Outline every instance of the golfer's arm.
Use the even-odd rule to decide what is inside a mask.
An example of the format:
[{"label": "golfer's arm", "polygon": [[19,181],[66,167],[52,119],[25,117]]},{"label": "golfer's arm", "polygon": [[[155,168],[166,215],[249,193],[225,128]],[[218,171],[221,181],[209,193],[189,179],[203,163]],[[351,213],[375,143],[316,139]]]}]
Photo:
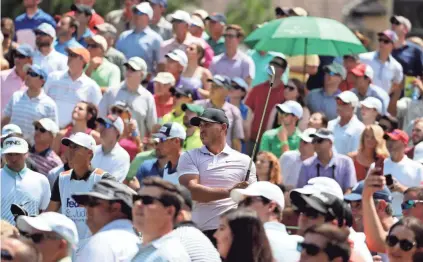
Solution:
[{"label": "golfer's arm", "polygon": [[230,191],[226,189],[220,188],[213,188],[202,185],[199,182],[199,175],[191,174],[184,174],[179,179],[180,184],[186,187],[190,190],[193,200],[200,202],[208,202],[222,199],[229,198]]},{"label": "golfer's arm", "polygon": [[362,201],[363,215],[363,219],[364,231],[366,238],[366,242],[368,246],[371,251],[376,252],[385,253],[385,240],[387,233],[383,228],[376,211],[376,208],[374,203],[373,196],[369,196],[363,195]]}]

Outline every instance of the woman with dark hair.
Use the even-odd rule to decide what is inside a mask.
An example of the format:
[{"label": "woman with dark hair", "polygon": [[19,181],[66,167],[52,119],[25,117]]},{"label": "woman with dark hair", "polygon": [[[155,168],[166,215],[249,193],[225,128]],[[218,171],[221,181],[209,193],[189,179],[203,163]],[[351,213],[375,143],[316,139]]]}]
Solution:
[{"label": "woman with dark hair", "polygon": [[274,184],[280,184],[282,181],[281,168],[279,162],[279,161],[275,155],[269,152],[262,151],[257,154],[255,165],[256,163],[256,170],[257,180],[260,181],[268,181]]},{"label": "woman with dark hair", "polygon": [[[305,99],[306,91],[303,84],[297,79],[290,79],[286,85],[285,84],[284,93],[285,101],[289,101],[293,100],[299,103],[303,108],[303,114],[302,118],[298,121],[298,128],[303,132],[308,126],[310,115],[310,111],[305,105]],[[269,121],[267,125],[267,129],[273,129],[279,127],[281,123],[278,123],[277,111],[275,107],[272,111],[269,117]],[[281,101],[282,104],[284,101]]]},{"label": "woman with dark hair", "polygon": [[386,252],[389,258],[390,262],[420,262],[423,260],[419,260],[423,257],[423,251],[421,251],[423,247],[423,223],[416,218],[412,217],[407,217],[400,220],[391,227],[386,238]]},{"label": "woman with dark hair", "polygon": [[96,121],[98,113],[97,107],[93,104],[88,102],[82,101],[77,104],[74,109],[72,113],[72,124],[63,129],[57,134],[53,143],[52,149],[63,159],[63,154],[66,149],[61,143],[62,138],[71,136],[73,134],[78,132],[82,132],[91,135],[95,140],[98,145],[100,142],[100,134],[96,130]]},{"label": "woman with dark hair", "polygon": [[181,84],[190,88],[197,91],[198,95],[202,98],[208,98],[210,86],[211,85],[208,81],[212,76],[211,72],[206,68],[202,66],[202,61],[204,57],[205,52],[200,44],[193,43],[186,49],[186,53],[188,58],[188,64],[186,70],[182,73],[181,80]]},{"label": "woman with dark hair", "polygon": [[319,226],[312,226],[305,231],[304,237],[304,241],[298,243],[298,249],[301,253],[300,262],[310,262],[312,261],[327,262],[331,261],[346,262],[350,261],[351,249],[349,242],[348,243],[349,230],[345,228],[340,228],[336,226],[328,224],[324,224]]},{"label": "woman with dark hair", "polygon": [[217,248],[224,262],[272,262],[273,260],[271,248],[263,226],[255,211],[247,209],[242,208],[234,210],[230,210],[221,216],[219,227],[214,235],[217,241]]},{"label": "woman with dark hair", "polygon": [[308,124],[308,128],[314,128],[317,130],[323,128],[327,128],[329,120],[323,112],[315,112],[310,116]]}]

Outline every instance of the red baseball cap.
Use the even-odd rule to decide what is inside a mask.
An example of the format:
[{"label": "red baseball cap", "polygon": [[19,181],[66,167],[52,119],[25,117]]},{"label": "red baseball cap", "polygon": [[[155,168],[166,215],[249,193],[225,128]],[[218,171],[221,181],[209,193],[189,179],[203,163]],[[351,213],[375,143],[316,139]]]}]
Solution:
[{"label": "red baseball cap", "polygon": [[388,138],[395,141],[401,141],[405,144],[408,144],[409,140],[409,135],[408,137],[407,133],[402,130],[398,129],[396,129],[391,132],[384,135],[384,139],[388,139]]},{"label": "red baseball cap", "polygon": [[359,64],[351,70],[351,73],[358,77],[362,76],[366,76],[367,77],[371,80],[373,79],[373,71],[371,67],[365,64],[361,63]]}]

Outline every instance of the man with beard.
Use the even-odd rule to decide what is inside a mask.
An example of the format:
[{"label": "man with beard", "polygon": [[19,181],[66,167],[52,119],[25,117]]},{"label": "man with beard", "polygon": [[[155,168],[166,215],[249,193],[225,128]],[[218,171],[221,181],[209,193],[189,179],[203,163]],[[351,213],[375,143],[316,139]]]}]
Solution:
[{"label": "man with beard", "polygon": [[415,146],[421,142],[423,142],[423,118],[416,118],[418,119],[414,120],[413,126],[411,134],[411,139],[413,143],[413,147],[407,149],[406,151],[406,155],[411,159],[415,158],[414,157]]},{"label": "man with beard", "polygon": [[64,15],[60,20],[57,25],[56,30],[57,36],[58,36],[54,44],[54,46],[55,50],[65,55],[67,55],[66,49],[69,48],[80,48],[83,46],[76,40],[75,36],[79,25],[75,18],[72,16]]},{"label": "man with beard", "polygon": [[[156,146],[155,153],[155,158],[144,161],[140,166],[136,174],[136,177],[141,184],[142,180],[146,177],[151,176],[156,176],[163,177],[164,170],[168,162],[168,158],[166,156],[162,151],[163,147]],[[159,139],[154,139],[158,146]]]},{"label": "man with beard", "polygon": [[64,71],[68,69],[67,63],[68,57],[56,51],[54,47],[53,43],[56,37],[56,31],[50,24],[44,23],[33,30],[36,36],[36,45],[37,49],[34,54],[33,59],[33,63],[38,65],[45,71],[49,74],[56,71]]}]

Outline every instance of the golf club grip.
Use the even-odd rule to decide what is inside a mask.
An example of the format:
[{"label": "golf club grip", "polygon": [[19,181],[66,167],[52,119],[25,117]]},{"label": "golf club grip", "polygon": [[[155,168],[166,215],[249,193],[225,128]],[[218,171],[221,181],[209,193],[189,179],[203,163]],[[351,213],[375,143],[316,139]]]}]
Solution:
[{"label": "golf club grip", "polygon": [[262,126],[264,121],[264,117],[267,109],[268,103],[273,85],[274,80],[274,76],[273,76],[270,83],[270,87],[268,92],[265,104],[258,131],[258,134],[255,141],[252,153],[250,157],[250,161],[248,169],[246,174],[245,181],[248,181],[249,179],[250,174],[253,161],[253,156],[254,158],[257,148],[257,146],[261,132]]}]

